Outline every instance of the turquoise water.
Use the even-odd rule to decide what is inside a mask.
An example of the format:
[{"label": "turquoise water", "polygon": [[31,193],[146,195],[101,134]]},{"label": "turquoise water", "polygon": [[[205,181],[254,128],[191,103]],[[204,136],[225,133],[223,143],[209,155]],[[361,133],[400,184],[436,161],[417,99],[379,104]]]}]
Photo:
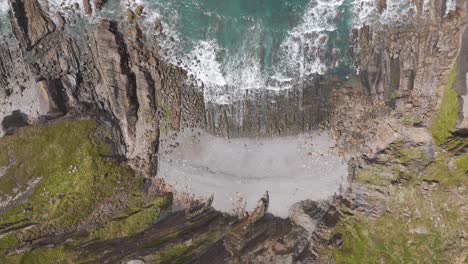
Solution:
[{"label": "turquoise water", "polygon": [[[139,4],[143,5],[147,14],[145,22],[149,25],[143,28],[147,34],[159,35],[158,43],[161,47],[161,55],[170,62],[186,69],[188,73],[203,90],[207,100],[213,99],[218,103],[228,103],[241,98],[249,89],[285,90],[294,87],[306,85],[318,75],[333,74],[345,79],[353,69],[353,55],[350,38],[351,28],[358,28],[365,24],[389,24],[399,20],[400,14],[407,14],[412,7],[409,0],[387,0],[387,10],[382,14],[376,15],[375,0],[134,0],[108,1],[103,10],[95,13],[93,17],[84,17],[75,11],[65,8],[68,4],[79,0],[48,0],[51,18],[54,12],[59,11],[71,22],[68,31],[72,34],[85,31],[102,18],[124,19],[126,7],[135,8]],[[8,7],[5,0],[0,0],[0,17],[6,17]],[[154,22],[159,19],[163,26],[163,34],[154,30]],[[2,31],[2,24],[0,19],[0,31]]]},{"label": "turquoise water", "polygon": [[343,50],[349,49],[349,33],[351,28],[352,12],[352,0],[176,0],[149,0],[143,3],[148,11],[162,20],[166,38],[166,55],[186,67],[191,74],[197,78],[216,95],[228,93],[230,97],[236,97],[233,93],[247,89],[267,88],[276,89],[289,88],[318,74],[326,74],[338,60],[343,60]]},{"label": "turquoise water", "polygon": [[[279,0],[200,0],[196,1],[186,0],[179,1],[164,1],[165,3],[159,5],[159,11],[164,19],[173,24],[180,35],[185,51],[190,50],[197,41],[214,40],[224,53],[222,57],[222,65],[227,65],[230,58],[236,58],[240,51],[248,56],[258,58],[263,74],[267,75],[276,51],[289,31],[301,21],[309,0],[293,0],[289,1]],[[174,10],[177,13],[174,17]]]}]

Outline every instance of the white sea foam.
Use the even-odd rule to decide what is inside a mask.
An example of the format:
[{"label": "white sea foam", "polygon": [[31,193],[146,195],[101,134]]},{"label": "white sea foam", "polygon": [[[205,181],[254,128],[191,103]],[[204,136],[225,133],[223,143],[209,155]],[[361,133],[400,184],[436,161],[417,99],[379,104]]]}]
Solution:
[{"label": "white sea foam", "polygon": [[456,0],[447,0],[446,5],[446,14],[445,12],[446,16],[449,12],[457,10],[456,9]]},{"label": "white sea foam", "polygon": [[[386,8],[384,9],[382,14],[378,14],[375,0],[355,0],[353,7],[353,26],[356,28],[362,27],[364,25],[370,25],[375,23],[384,24],[405,23],[410,19],[409,14],[411,13],[410,10],[416,11],[413,1],[407,0],[386,0]],[[424,4],[425,8],[426,10],[430,0],[425,0]]]},{"label": "white sea foam", "polygon": [[364,25],[370,25],[375,19],[376,8],[375,4],[376,0],[355,0],[353,6],[353,26],[356,28],[362,27]]},{"label": "white sea foam", "polygon": [[280,47],[280,61],[283,62],[275,66],[273,75],[275,79],[284,79],[285,77],[289,79],[301,80],[304,78],[313,74],[322,74],[327,70],[321,58],[325,50],[328,39],[327,32],[336,30],[336,19],[338,15],[339,7],[343,4],[344,0],[319,0],[310,2],[303,17],[303,21],[296,27],[291,30],[285,40]]},{"label": "white sea foam", "polygon": [[[169,62],[183,67],[196,80],[199,85],[204,87],[205,100],[221,104],[226,104],[242,99],[247,89],[261,89],[278,90],[289,89],[294,83],[314,74],[323,74],[327,69],[322,60],[328,40],[328,33],[336,29],[335,21],[338,15],[338,10],[345,0],[313,0],[308,5],[305,11],[301,22],[289,32],[277,51],[275,63],[269,76],[265,76],[259,59],[253,48],[258,32],[263,32],[263,26],[260,21],[248,29],[238,51],[234,53],[230,53],[228,58],[221,58],[224,51],[213,38],[196,42],[191,52],[187,53],[181,47],[186,40],[177,30],[179,15],[176,10],[170,10],[170,17],[162,17],[165,38],[161,40],[162,54]],[[157,10],[151,10],[147,20],[150,24],[161,17]],[[167,9],[171,3],[158,3]]]},{"label": "white sea foam", "polygon": [[8,0],[0,0],[0,15],[2,15],[6,14],[9,10],[10,9],[9,5]]},{"label": "white sea foam", "polygon": [[[177,31],[180,20],[177,8],[172,8],[172,2],[143,2],[142,5],[151,5],[152,9],[148,11],[147,21],[153,23],[155,19],[161,19],[163,24],[163,30],[166,37],[161,40],[162,54],[168,62],[183,67],[204,90],[206,101],[222,104],[228,104],[243,98],[246,89],[265,89],[277,91],[288,89],[307,79],[319,74],[323,74],[328,70],[324,60],[325,54],[329,40],[329,33],[335,31],[337,19],[340,15],[341,7],[346,4],[345,0],[311,0],[305,9],[302,20],[298,25],[291,29],[275,53],[271,70],[265,73],[254,48],[256,35],[263,30],[261,21],[249,28],[237,52],[226,51],[213,39],[198,40],[193,46],[192,50],[188,52],[181,47],[191,41]],[[411,0],[387,0],[387,6],[382,14],[377,14],[376,0],[353,0],[351,9],[353,18],[352,25],[355,28],[375,23],[386,24],[402,22],[409,19],[410,9],[416,10]],[[161,7],[165,9],[165,17],[161,17],[158,11]],[[211,11],[200,11],[198,6],[196,12],[209,12]],[[208,13],[212,16],[220,16],[215,13]],[[454,9],[449,2],[449,9]],[[340,65],[338,60],[334,66]]]}]

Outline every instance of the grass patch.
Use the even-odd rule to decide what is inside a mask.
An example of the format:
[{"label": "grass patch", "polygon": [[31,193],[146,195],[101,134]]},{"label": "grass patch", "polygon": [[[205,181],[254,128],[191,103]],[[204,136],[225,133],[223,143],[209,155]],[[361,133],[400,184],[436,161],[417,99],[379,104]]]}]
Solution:
[{"label": "grass patch", "polygon": [[0,167],[4,166],[8,166],[9,165],[9,161],[8,150],[6,149],[5,148],[2,152],[0,149]]},{"label": "grass patch", "polygon": [[178,244],[168,248],[161,252],[160,257],[160,263],[167,263],[173,259],[184,255],[189,252],[190,248],[190,247],[184,244]]},{"label": "grass patch", "polygon": [[[454,239],[458,231],[463,229],[463,221],[456,213],[457,208],[445,208],[446,196],[438,193],[432,197],[432,201],[428,201],[418,190],[405,187],[396,193],[395,197],[390,203],[389,211],[374,221],[359,213],[354,216],[342,220],[334,231],[343,235],[343,242],[340,248],[334,250],[331,254],[336,263],[347,263],[351,264],[368,263],[447,263],[453,256],[444,253],[449,245],[460,243],[459,239]],[[441,214],[441,219],[436,220],[434,216]],[[417,229],[426,231],[421,232]]]},{"label": "grass patch", "polygon": [[443,95],[442,101],[438,111],[435,116],[431,127],[430,128],[433,138],[436,144],[440,146],[452,135],[452,131],[455,125],[457,120],[458,108],[458,101],[456,92],[453,89],[453,85],[457,76],[456,65],[455,65],[452,70],[449,76],[448,82],[444,90]]},{"label": "grass patch", "polygon": [[5,249],[10,248],[16,245],[17,241],[16,240],[15,233],[12,232],[4,235],[0,237],[0,249]]},{"label": "grass patch", "polygon": [[92,137],[96,131],[97,123],[91,120],[61,122],[47,126],[30,127],[19,130],[15,135],[0,139],[0,153],[10,151],[17,162],[10,167],[5,176],[0,178],[0,197],[4,198],[15,195],[15,190],[24,191],[31,180],[39,178],[41,179],[26,202],[8,211],[0,216],[0,225],[8,225],[23,220],[39,224],[21,233],[21,240],[28,240],[56,232],[71,231],[81,222],[93,213],[104,200],[108,204],[116,204],[120,201],[113,199],[115,194],[124,191],[128,194],[137,193],[143,181],[142,177],[137,176],[130,168],[118,165],[114,162],[101,157],[108,154],[110,149],[103,141]]},{"label": "grass patch", "polygon": [[76,258],[71,252],[65,251],[63,247],[54,247],[56,248],[35,250],[23,254],[12,256],[0,256],[0,263],[9,264],[68,264],[77,263],[74,261]]},{"label": "grass patch", "polygon": [[101,228],[96,229],[92,232],[91,237],[92,239],[97,238],[106,240],[124,237],[133,235],[143,231],[152,225],[158,219],[159,215],[163,209],[167,207],[167,202],[166,198],[157,198],[155,201],[144,208],[141,209],[137,212],[132,213],[126,217],[122,220],[116,221],[111,221]]},{"label": "grass patch", "polygon": [[[458,157],[453,157],[451,153],[444,153],[440,152],[442,153],[438,153],[435,159],[426,169],[423,174],[423,178],[429,180],[435,180],[439,182],[442,186],[447,187],[452,186],[456,186],[468,183],[468,153]],[[452,166],[449,165],[453,162]]]},{"label": "grass patch", "polygon": [[369,166],[369,167],[359,170],[356,175],[356,181],[360,182],[360,183],[372,185],[377,186],[383,186],[387,184],[387,180],[382,176],[380,175],[383,171],[382,169],[377,166]]}]

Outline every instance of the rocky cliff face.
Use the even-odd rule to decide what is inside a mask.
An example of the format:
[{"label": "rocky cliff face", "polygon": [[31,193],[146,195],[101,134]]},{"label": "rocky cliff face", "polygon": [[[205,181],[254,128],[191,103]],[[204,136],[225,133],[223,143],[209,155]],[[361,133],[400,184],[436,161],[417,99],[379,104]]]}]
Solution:
[{"label": "rocky cliff face", "polygon": [[[12,134],[17,127],[47,122],[56,118],[90,114],[111,127],[114,154],[122,157],[134,168],[148,176],[156,175],[160,141],[183,128],[203,128],[214,134],[226,136],[271,136],[296,134],[321,127],[330,130],[337,140],[337,147],[351,163],[350,182],[354,182],[358,171],[374,170],[375,162],[387,164],[376,173],[365,174],[343,195],[324,203],[305,201],[294,207],[289,220],[282,220],[261,214],[233,223],[232,219],[208,209],[171,216],[170,220],[184,222],[183,233],[158,237],[158,239],[176,237],[180,243],[194,224],[203,234],[207,226],[215,226],[223,230],[207,248],[197,247],[200,251],[196,258],[200,264],[210,260],[221,263],[225,260],[257,263],[286,262],[309,263],[339,259],[338,255],[329,256],[326,251],[342,246],[346,232],[342,229],[345,216],[362,214],[373,219],[381,217],[393,195],[401,190],[399,186],[410,178],[402,168],[407,167],[414,173],[430,174],[424,167],[436,163],[437,155],[446,151],[452,154],[442,160],[455,175],[466,175],[466,170],[453,165],[466,155],[468,66],[467,7],[465,1],[457,1],[457,10],[446,14],[446,1],[439,0],[431,1],[428,14],[423,15],[423,1],[415,1],[417,10],[409,16],[412,22],[404,26],[367,25],[353,32],[353,49],[359,51],[356,66],[359,71],[344,82],[334,76],[319,77],[316,82],[282,94],[255,94],[237,105],[224,106],[205,104],[202,89],[192,86],[185,71],[164,61],[159,54],[158,39],[147,34],[141,21],[142,9],[126,11],[127,21],[113,21],[106,18],[82,27],[81,12],[90,15],[107,3],[103,1],[83,1],[82,8],[71,7],[75,15],[66,17],[57,12],[52,19],[41,1],[33,0],[10,0],[9,30],[0,34],[0,106],[1,134]],[[79,252],[92,253],[94,246],[111,252],[105,259],[110,261],[123,255],[103,242],[82,245]],[[425,195],[440,195],[441,190],[427,191],[435,184],[433,176],[423,178],[413,190],[424,190]],[[121,238],[121,242],[130,247],[119,249],[126,253],[150,254],[131,247],[136,240]],[[399,140],[404,142],[398,148],[416,148],[418,152],[402,154],[392,144]],[[449,184],[450,200],[457,196],[466,197],[466,193]],[[150,231],[136,236],[153,243],[156,239]],[[387,5],[386,1],[378,1],[378,8],[382,13]],[[171,230],[171,224],[166,223],[157,232]],[[422,164],[414,162],[423,156],[429,159]],[[155,24],[151,26],[160,31],[160,22]],[[395,178],[388,176],[396,171],[400,173]],[[381,161],[384,157],[398,160]],[[368,202],[378,196],[377,202]],[[243,117],[241,124],[238,115]]]},{"label": "rocky cliff face", "polygon": [[[164,119],[165,126],[178,129],[180,125],[182,93],[185,76],[184,72],[161,61],[155,51],[157,44],[150,46],[151,41],[145,41],[138,25],[133,23],[123,23],[119,26],[115,21],[102,20],[89,32],[79,34],[54,27],[53,23],[36,1],[11,1],[12,8],[11,17],[14,34],[4,33],[1,51],[3,55],[1,60],[2,104],[2,118],[9,115],[16,109],[27,115],[30,124],[53,118],[85,112],[99,112],[109,121],[114,124],[118,154],[127,158],[134,167],[148,174],[155,171],[160,119]],[[165,120],[167,116],[175,117],[170,120]]]}]

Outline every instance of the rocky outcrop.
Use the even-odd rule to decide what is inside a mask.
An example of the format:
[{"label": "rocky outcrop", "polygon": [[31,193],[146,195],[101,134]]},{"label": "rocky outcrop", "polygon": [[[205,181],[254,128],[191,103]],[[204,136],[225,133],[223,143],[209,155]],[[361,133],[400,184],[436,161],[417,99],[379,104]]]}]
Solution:
[{"label": "rocky outcrop", "polygon": [[458,66],[457,71],[457,77],[454,84],[454,89],[458,96],[459,107],[458,116],[458,121],[456,125],[456,133],[464,135],[468,135],[468,30],[466,30],[463,35],[462,38],[461,46],[457,63]]},{"label": "rocky outcrop", "polygon": [[37,0],[11,0],[12,14],[12,23],[14,27],[14,31],[18,39],[30,50],[35,45],[46,35],[54,31],[55,30],[55,26],[51,19],[43,12],[42,8]]},{"label": "rocky outcrop", "polygon": [[464,10],[460,8],[444,17],[440,10],[430,17],[415,17],[413,22],[404,27],[393,27],[377,25],[371,26],[365,26],[354,32],[356,48],[360,48],[359,59],[359,74],[342,85],[345,89],[338,89],[333,92],[332,97],[333,112],[331,119],[331,127],[344,150],[349,156],[353,153],[359,155],[363,154],[371,156],[399,137],[413,133],[401,125],[402,121],[421,127],[430,127],[437,107],[441,102],[444,89],[448,81],[448,77],[457,59],[461,38],[466,26],[466,18]]},{"label": "rocky outcrop", "polygon": [[[466,14],[461,8],[462,1],[458,1],[459,10],[445,15],[444,1],[431,1],[430,17],[422,17],[424,1],[416,1],[417,11],[407,27],[393,27],[382,25],[367,25],[353,32],[355,48],[360,50],[357,65],[360,71],[345,81],[328,76],[318,77],[312,82],[282,93],[245,91],[244,99],[231,105],[205,103],[202,89],[192,86],[184,70],[167,63],[161,58],[157,38],[143,33],[139,26],[144,10],[130,10],[126,21],[102,20],[94,27],[71,34],[66,30],[73,26],[74,20],[56,13],[57,29],[36,0],[11,0],[13,35],[4,34],[0,40],[0,115],[3,133],[11,134],[17,128],[25,125],[43,122],[60,116],[90,113],[97,115],[110,125],[116,154],[125,158],[131,166],[149,176],[157,175],[157,162],[161,136],[173,137],[176,132],[189,127],[204,128],[214,134],[230,137],[243,136],[257,137],[293,135],[326,126],[331,130],[343,155],[351,160],[350,180],[355,175],[355,169],[361,165],[363,155],[369,159],[384,150],[398,138],[417,146],[432,147],[430,136],[427,131],[440,100],[440,95],[447,82],[447,77],[459,54],[457,90],[461,104],[457,133],[466,134],[467,98],[466,36],[460,41],[466,29]],[[202,263],[206,263],[210,254],[234,261],[257,263],[270,263],[274,261],[309,263],[321,260],[317,250],[322,246],[337,246],[343,241],[338,237],[326,238],[342,216],[336,206],[344,204],[371,216],[379,215],[386,210],[384,206],[369,207],[366,198],[385,196],[356,186],[348,197],[321,203],[306,200],[293,207],[289,219],[279,219],[267,214],[268,199],[261,200],[251,216],[237,222],[210,209],[203,208],[195,213],[186,212],[172,215],[167,219],[183,224],[182,233],[177,235],[177,242],[189,241],[187,233],[212,226],[219,227],[225,233],[201,253],[195,256]],[[154,227],[152,231],[131,239],[120,239],[124,246],[116,248],[106,243],[91,243],[80,248],[85,253],[110,250],[109,257],[119,258],[135,250],[143,255],[150,254],[141,248],[138,239],[154,243],[171,235],[157,233],[172,228],[171,223],[162,221],[167,228]],[[91,1],[84,0],[82,6],[86,15],[92,15]],[[384,12],[389,1],[377,1],[378,12]],[[98,11],[106,1],[95,0],[94,6]],[[403,176],[394,180],[396,185],[406,180]],[[162,32],[160,20],[155,26],[158,32]],[[154,250],[162,249],[155,245]]]}]

